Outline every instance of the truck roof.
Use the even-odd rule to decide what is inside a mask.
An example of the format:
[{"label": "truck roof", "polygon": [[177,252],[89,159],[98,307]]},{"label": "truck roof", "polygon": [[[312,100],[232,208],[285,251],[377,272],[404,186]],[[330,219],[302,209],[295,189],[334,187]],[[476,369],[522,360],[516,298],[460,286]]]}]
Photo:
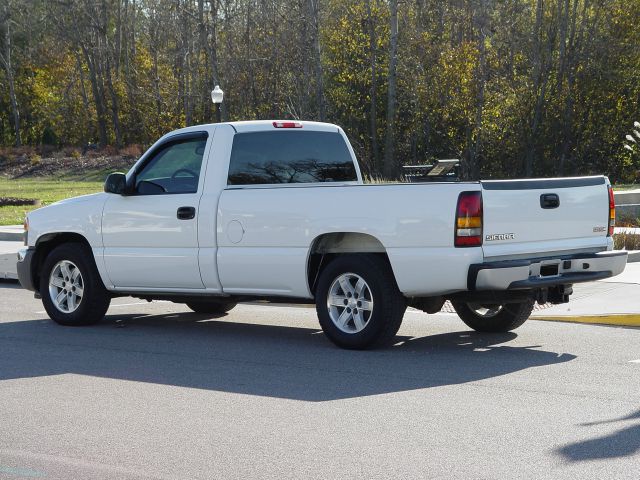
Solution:
[{"label": "truck roof", "polygon": [[302,125],[302,130],[323,131],[338,132],[339,128],[337,125],[328,123],[310,121],[288,120],[255,120],[251,121],[228,122],[238,133],[242,133],[256,131],[272,130],[275,129],[277,124],[291,124]]},{"label": "truck roof", "polygon": [[321,122],[294,120],[252,120],[248,121],[240,121],[205,124],[194,125],[172,131],[163,136],[164,137],[175,134],[206,130],[219,125],[229,125],[238,133],[276,130],[274,124],[291,123],[302,125],[302,128],[282,128],[282,130],[322,131],[333,132],[340,132],[340,127],[334,124]]}]

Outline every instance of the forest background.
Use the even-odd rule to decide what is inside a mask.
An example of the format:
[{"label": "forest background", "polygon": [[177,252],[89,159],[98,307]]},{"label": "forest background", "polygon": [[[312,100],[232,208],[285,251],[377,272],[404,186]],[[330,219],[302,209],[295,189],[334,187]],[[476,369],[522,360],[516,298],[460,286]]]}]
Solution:
[{"label": "forest background", "polygon": [[463,176],[470,179],[607,174],[613,182],[640,182],[640,153],[635,142],[634,121],[640,120],[640,1],[632,0],[1,0],[0,5],[0,144],[4,146],[83,146],[90,143],[121,148],[132,145],[146,147],[167,131],[188,125],[214,122],[217,116],[209,94],[215,84],[225,91],[221,120],[273,119],[278,118],[329,121],[343,126],[365,170],[370,176],[399,177],[401,165],[429,163],[436,159],[461,158]]}]

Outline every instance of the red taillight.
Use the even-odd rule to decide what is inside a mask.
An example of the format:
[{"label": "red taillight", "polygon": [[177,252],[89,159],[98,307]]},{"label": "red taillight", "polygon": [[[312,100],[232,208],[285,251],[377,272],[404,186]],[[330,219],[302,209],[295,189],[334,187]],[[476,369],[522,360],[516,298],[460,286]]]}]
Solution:
[{"label": "red taillight", "polygon": [[608,232],[608,236],[612,236],[614,234],[615,220],[615,199],[613,189],[609,184],[608,188],[609,204],[609,211]]},{"label": "red taillight", "polygon": [[302,128],[303,126],[301,123],[297,122],[288,122],[274,121],[273,124],[274,128]]},{"label": "red taillight", "polygon": [[457,247],[473,247],[482,245],[482,195],[478,190],[473,192],[461,192],[458,198],[456,214],[454,245]]}]

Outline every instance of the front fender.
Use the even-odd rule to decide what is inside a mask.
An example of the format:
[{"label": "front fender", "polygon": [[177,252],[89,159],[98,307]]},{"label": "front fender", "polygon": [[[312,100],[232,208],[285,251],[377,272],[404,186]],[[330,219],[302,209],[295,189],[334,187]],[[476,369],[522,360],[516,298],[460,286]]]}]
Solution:
[{"label": "front fender", "polygon": [[33,247],[47,235],[63,233],[73,233],[84,237],[92,248],[103,248],[101,225],[103,209],[108,195],[104,192],[67,199],[30,212],[28,216],[29,223],[28,246]]}]

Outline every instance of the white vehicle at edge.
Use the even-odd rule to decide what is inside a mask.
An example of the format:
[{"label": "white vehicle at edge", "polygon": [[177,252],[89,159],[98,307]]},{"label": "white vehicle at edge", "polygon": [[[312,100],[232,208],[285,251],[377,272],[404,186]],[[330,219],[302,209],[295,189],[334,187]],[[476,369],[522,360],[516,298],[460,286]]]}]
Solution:
[{"label": "white vehicle at edge", "polygon": [[592,281],[622,273],[628,254],[613,250],[612,234],[615,215],[612,191],[606,176],[568,178],[448,183],[364,185],[355,155],[343,131],[335,125],[311,122],[255,121],[194,126],[163,135],[126,174],[109,175],[103,193],[68,199],[28,214],[26,248],[19,253],[18,272],[21,284],[41,297],[50,318],[64,325],[87,325],[102,319],[112,297],[124,295],[185,303],[196,312],[224,314],[239,302],[259,298],[315,303],[321,327],[333,342],[345,348],[369,348],[390,343],[397,332],[408,304],[434,314],[448,298],[465,324],[478,331],[506,331],[519,327],[529,316],[535,302],[566,303],[574,283]]}]

